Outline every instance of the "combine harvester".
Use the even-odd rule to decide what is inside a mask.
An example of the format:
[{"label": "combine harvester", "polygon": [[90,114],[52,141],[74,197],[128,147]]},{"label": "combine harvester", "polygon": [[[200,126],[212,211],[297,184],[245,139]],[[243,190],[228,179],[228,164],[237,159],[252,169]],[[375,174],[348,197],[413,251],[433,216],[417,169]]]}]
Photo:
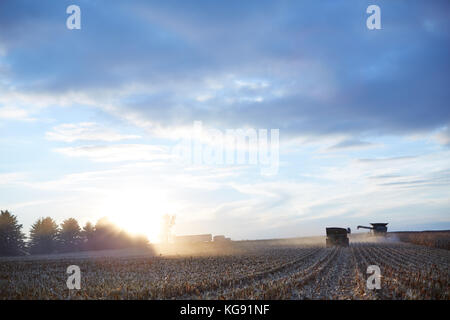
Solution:
[{"label": "combine harvester", "polygon": [[386,237],[387,235],[387,223],[370,223],[371,227],[362,226],[358,226],[357,229],[368,229],[370,230],[370,234],[377,237]]},{"label": "combine harvester", "polygon": [[326,230],[327,237],[326,240],[326,247],[339,246],[348,247],[349,245],[349,240],[348,236],[351,232],[350,228],[344,229],[346,228],[331,227],[327,227]]},{"label": "combine harvester", "polygon": [[388,223],[369,223],[373,226],[372,227],[362,226],[357,226],[357,229],[363,228],[364,229],[369,229],[374,236],[386,236],[387,231],[387,227]]}]

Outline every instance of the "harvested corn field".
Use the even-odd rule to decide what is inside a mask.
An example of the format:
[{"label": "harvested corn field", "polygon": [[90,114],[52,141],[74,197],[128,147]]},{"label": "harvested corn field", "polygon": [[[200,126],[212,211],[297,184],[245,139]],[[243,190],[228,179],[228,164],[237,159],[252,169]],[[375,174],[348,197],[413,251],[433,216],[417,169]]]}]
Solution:
[{"label": "harvested corn field", "polygon": [[[127,256],[122,254],[89,257],[64,256],[13,258],[0,260],[0,299],[334,299],[433,299],[448,300],[450,296],[449,285],[450,251],[401,243],[351,243],[349,248],[338,247],[326,248],[320,245],[288,245],[256,246],[215,255],[180,255],[162,256],[146,254]],[[78,265],[81,271],[81,290],[68,290],[66,283],[68,276],[66,270],[69,265]],[[367,289],[367,268],[370,264],[379,266],[381,273],[381,289]]]}]

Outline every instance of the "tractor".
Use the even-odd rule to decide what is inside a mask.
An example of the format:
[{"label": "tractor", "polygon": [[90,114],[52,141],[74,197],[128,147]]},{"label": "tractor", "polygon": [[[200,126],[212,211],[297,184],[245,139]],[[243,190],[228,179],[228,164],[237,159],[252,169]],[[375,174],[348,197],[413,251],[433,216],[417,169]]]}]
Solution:
[{"label": "tractor", "polygon": [[348,247],[349,245],[349,240],[348,235],[351,231],[350,232],[350,228],[328,227],[326,229],[327,238],[326,239],[326,247],[339,246]]}]

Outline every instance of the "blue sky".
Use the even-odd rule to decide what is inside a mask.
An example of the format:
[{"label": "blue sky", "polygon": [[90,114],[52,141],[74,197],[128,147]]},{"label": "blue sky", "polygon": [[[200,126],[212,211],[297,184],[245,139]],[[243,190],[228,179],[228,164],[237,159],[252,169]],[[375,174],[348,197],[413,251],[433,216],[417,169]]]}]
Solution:
[{"label": "blue sky", "polygon": [[[147,233],[152,239],[156,238],[159,217],[165,213],[177,215],[176,234],[203,233],[224,234],[236,239],[306,236],[323,234],[326,226],[355,226],[372,222],[389,222],[392,230],[450,229],[450,128],[449,84],[450,66],[450,4],[446,1],[182,1],[7,1],[0,1],[0,205],[16,214],[26,230],[39,217],[51,215],[59,222],[73,216],[83,223],[107,216],[130,230]],[[194,121],[201,121],[203,127],[219,130],[246,128],[279,129],[279,168],[276,174],[266,176],[256,165],[193,165],[173,161],[173,147],[190,134]],[[66,7],[75,3],[81,7],[81,30],[66,29]],[[381,30],[368,30],[366,7],[375,3],[381,7]],[[207,145],[214,145],[206,134],[200,138]]]}]

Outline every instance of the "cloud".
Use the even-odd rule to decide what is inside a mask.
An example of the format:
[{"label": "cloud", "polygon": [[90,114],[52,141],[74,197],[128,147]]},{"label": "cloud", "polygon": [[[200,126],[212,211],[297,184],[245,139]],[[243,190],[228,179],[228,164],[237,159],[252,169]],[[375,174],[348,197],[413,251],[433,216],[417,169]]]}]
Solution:
[{"label": "cloud", "polygon": [[[236,127],[281,128],[284,137],[307,135],[318,136],[340,134],[355,136],[361,133],[404,135],[429,131],[450,124],[450,110],[446,102],[450,100],[449,84],[450,23],[445,13],[449,6],[447,0],[430,3],[385,2],[382,9],[391,14],[383,23],[383,31],[370,32],[365,27],[365,9],[369,3],[351,0],[338,7],[331,0],[323,3],[288,1],[281,5],[268,1],[230,1],[212,4],[207,1],[183,3],[150,3],[142,1],[108,4],[108,10],[88,1],[79,1],[83,14],[83,28],[77,32],[67,30],[61,19],[69,2],[43,1],[33,5],[31,10],[23,10],[24,1],[6,2],[0,11],[0,38],[5,54],[2,60],[8,71],[6,76],[9,84],[24,92],[58,93],[81,92],[101,105],[111,101],[118,116],[154,126],[174,127],[200,120],[217,127]],[[124,93],[123,88],[138,84],[138,88]],[[106,101],[103,92],[112,93]]]},{"label": "cloud", "polygon": [[8,185],[17,184],[23,182],[27,176],[27,174],[22,172],[12,172],[8,173],[1,173],[0,176],[0,185]]},{"label": "cloud", "polygon": [[98,162],[111,162],[134,161],[151,161],[164,159],[168,159],[170,156],[167,152],[166,148],[158,146],[139,144],[121,144],[117,145],[88,145],[75,147],[57,148],[54,151],[70,157],[82,157]]},{"label": "cloud", "polygon": [[413,160],[417,158],[416,156],[399,156],[397,157],[376,158],[372,158],[358,159],[359,162],[366,163],[379,163],[384,162],[382,163],[393,162],[401,162],[406,161]]},{"label": "cloud", "polygon": [[[450,25],[448,0],[429,2],[383,1],[382,31],[368,31],[365,27],[366,10],[371,1],[349,0],[337,6],[333,0],[276,2],[263,0],[212,2],[208,0],[151,2],[138,0],[117,2],[78,0],[82,13],[82,30],[69,30],[65,27],[66,9],[70,1],[17,1],[0,1],[0,119],[26,119],[37,116],[56,118],[56,125],[45,134],[48,141],[41,145],[33,135],[43,128],[10,128],[11,136],[18,133],[33,136],[27,143],[10,142],[14,166],[32,165],[40,170],[37,176],[55,180],[26,183],[18,177],[2,175],[4,188],[20,183],[56,197],[60,193],[82,192],[70,209],[64,202],[64,212],[87,212],[99,193],[122,188],[125,180],[135,187],[151,184],[157,189],[173,191],[173,198],[184,207],[176,213],[187,221],[186,230],[198,227],[191,217],[209,218],[219,225],[227,225],[237,237],[268,235],[260,230],[292,228],[291,236],[307,232],[323,232],[323,225],[314,230],[303,221],[340,222],[351,215],[409,220],[412,211],[428,220],[423,213],[437,208],[443,218],[448,210],[448,150],[432,144],[424,146],[420,140],[410,144],[398,143],[398,136],[423,136],[450,125],[450,92],[447,87],[450,79]],[[224,129],[249,128],[280,129],[280,139],[290,139],[277,181],[253,176],[250,167],[227,171],[169,165],[168,149],[162,146],[123,142],[141,136],[99,124],[105,119],[117,118],[157,137],[179,138],[185,136],[195,120],[202,121],[205,127]],[[342,153],[317,154],[330,145],[329,151],[346,151],[371,147],[380,139],[385,149],[370,149],[353,160]],[[31,144],[51,148],[61,156],[48,157],[44,149],[36,159],[27,147]],[[99,164],[112,170],[99,173],[93,172],[59,176],[89,167],[98,168]],[[440,144],[449,145],[448,132],[446,128],[435,137]],[[236,218],[249,227],[244,230],[235,227]],[[86,114],[95,116],[95,122],[86,122]],[[78,143],[60,147],[55,142]]]},{"label": "cloud", "polygon": [[27,111],[19,108],[13,107],[0,107],[0,119],[7,120],[31,121],[36,120],[31,117]]},{"label": "cloud", "polygon": [[340,142],[328,148],[327,150],[334,151],[346,150],[351,149],[361,149],[376,146],[376,144],[369,142],[353,139],[348,139]]},{"label": "cloud", "polygon": [[111,129],[105,127],[96,123],[88,122],[82,122],[84,123],[72,124],[62,124],[57,126],[52,129],[52,131],[46,132],[46,138],[50,140],[61,141],[65,142],[84,141],[105,141],[112,142],[130,139],[138,139],[142,136],[134,135],[127,135],[118,133]]},{"label": "cloud", "polygon": [[450,147],[450,131],[449,127],[444,127],[443,129],[439,130],[439,131],[435,136],[438,142],[445,146]]},{"label": "cloud", "polygon": [[450,186],[450,170],[446,169],[442,170],[427,172],[425,172],[420,175],[403,175],[405,176],[397,175],[380,175],[376,178],[382,181],[377,185],[384,187],[416,188],[420,188],[441,187]]},{"label": "cloud", "polygon": [[395,174],[379,174],[381,175],[376,175],[368,177],[370,179],[390,179],[402,177],[401,175]]}]

